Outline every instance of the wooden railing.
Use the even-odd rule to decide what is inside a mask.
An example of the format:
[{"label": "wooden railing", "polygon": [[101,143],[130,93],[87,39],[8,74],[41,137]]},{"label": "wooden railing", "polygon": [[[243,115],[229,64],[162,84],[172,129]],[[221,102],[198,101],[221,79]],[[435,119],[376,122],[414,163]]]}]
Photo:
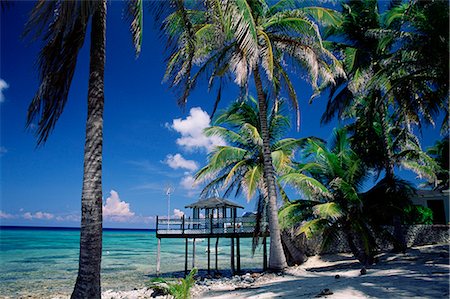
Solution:
[{"label": "wooden railing", "polygon": [[[254,217],[215,218],[195,218],[195,219],[188,217],[175,218],[159,217],[157,216],[156,226],[157,234],[210,234],[212,235],[238,233],[253,233],[256,225],[256,218]],[[260,227],[267,227],[267,222],[262,222]]]}]

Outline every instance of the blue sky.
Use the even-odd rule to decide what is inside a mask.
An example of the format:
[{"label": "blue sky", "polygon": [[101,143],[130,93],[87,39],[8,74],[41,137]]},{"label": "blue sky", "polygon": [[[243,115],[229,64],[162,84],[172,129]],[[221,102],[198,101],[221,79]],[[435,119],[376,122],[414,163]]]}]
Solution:
[{"label": "blue sky", "polygon": [[[205,164],[207,152],[215,144],[220,144],[220,140],[211,140],[201,135],[201,129],[208,125],[215,95],[206,93],[206,84],[198,84],[185,109],[180,109],[176,103],[176,96],[162,80],[164,72],[165,45],[149,11],[145,14],[143,48],[139,59],[135,58],[127,23],[122,19],[124,6],[122,2],[110,1],[108,7],[107,32],[107,59],[105,81],[104,142],[103,167],[103,191],[105,210],[104,227],[132,227],[145,228],[154,227],[154,215],[167,215],[167,202],[164,189],[168,183],[175,187],[171,201],[171,213],[178,215],[174,208],[182,210],[185,205],[196,200],[201,188],[190,185],[193,172]],[[25,130],[27,108],[38,86],[37,68],[35,62],[40,46],[39,42],[30,43],[20,37],[33,1],[19,1],[1,13],[0,108],[1,118],[0,139],[1,183],[0,224],[9,225],[79,226],[83,154],[88,72],[88,37],[80,54],[67,105],[50,138],[43,147],[37,148],[32,126],[30,131]],[[312,105],[308,104],[312,89],[304,82],[299,79],[294,81],[301,103],[301,132],[292,130],[289,135],[296,138],[314,135],[323,138],[328,138],[336,122],[324,126],[320,126],[320,117],[326,104],[326,97],[320,97]],[[427,128],[421,138],[422,144],[425,148],[439,138],[439,129]],[[220,108],[228,104],[236,98],[238,92],[236,87],[229,83],[226,88]],[[254,202],[246,203],[244,198],[236,198],[248,210],[254,210]],[[402,171],[401,176],[414,181],[414,174]]]}]

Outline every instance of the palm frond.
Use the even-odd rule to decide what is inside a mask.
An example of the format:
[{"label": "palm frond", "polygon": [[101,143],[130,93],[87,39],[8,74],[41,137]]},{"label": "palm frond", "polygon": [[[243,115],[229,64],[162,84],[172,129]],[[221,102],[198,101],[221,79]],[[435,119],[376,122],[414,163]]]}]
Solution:
[{"label": "palm frond", "polygon": [[127,8],[128,18],[130,21],[130,30],[132,34],[133,42],[135,49],[137,55],[139,55],[141,51],[143,35],[143,0],[127,0]]}]

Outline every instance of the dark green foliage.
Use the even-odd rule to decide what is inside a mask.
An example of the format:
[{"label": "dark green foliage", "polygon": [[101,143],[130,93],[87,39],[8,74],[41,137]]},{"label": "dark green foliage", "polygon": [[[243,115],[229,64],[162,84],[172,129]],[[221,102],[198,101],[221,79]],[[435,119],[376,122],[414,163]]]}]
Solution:
[{"label": "dark green foliage", "polygon": [[437,183],[435,186],[432,181],[427,185],[433,187],[437,190],[442,190],[449,189],[449,136],[447,135],[440,140],[435,142],[434,146],[427,149],[427,153],[432,157],[439,167],[438,171],[436,173],[437,179]]},{"label": "dark green foliage", "polygon": [[397,178],[391,180],[384,178],[368,191],[363,194],[364,202],[364,213],[373,225],[381,226],[382,225],[392,225],[394,216],[401,216],[405,208],[411,205],[410,199],[415,193],[415,189],[412,184],[404,180]]},{"label": "dark green foliage", "polygon": [[311,220],[313,217],[313,212],[312,207],[316,204],[321,203],[307,200],[296,200],[294,201],[285,203],[281,209],[280,207],[279,213],[279,217],[280,227],[283,229],[293,227],[303,221]]},{"label": "dark green foliage", "polygon": [[195,279],[194,277],[198,272],[197,268],[193,268],[188,275],[184,278],[178,279],[179,280],[174,279],[154,278],[149,282],[148,286],[156,292],[161,295],[170,295],[177,299],[187,299],[191,298],[190,292],[191,288],[195,285]]},{"label": "dark green foliage", "polygon": [[426,207],[415,205],[407,205],[403,210],[403,216],[404,214],[403,223],[406,224],[433,224],[433,214],[432,210]]}]

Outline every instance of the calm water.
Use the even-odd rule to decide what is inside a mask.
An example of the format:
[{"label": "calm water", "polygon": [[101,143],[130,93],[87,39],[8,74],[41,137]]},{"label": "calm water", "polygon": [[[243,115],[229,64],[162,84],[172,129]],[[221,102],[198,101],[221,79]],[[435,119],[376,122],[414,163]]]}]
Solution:
[{"label": "calm water", "polygon": [[[0,297],[18,297],[32,295],[38,297],[50,297],[57,294],[69,294],[73,286],[77,275],[79,244],[79,230],[30,228],[10,228],[0,227]],[[155,275],[157,242],[154,231],[146,230],[106,230],[103,237],[102,282],[102,289],[127,290],[144,286],[149,277]],[[184,239],[162,239],[161,262],[161,271],[166,273],[184,271]],[[241,239],[241,267],[245,269],[262,268],[262,250],[258,249],[253,258],[251,254],[251,239]],[[230,240],[220,239],[219,246],[219,270],[225,270],[230,268]],[[206,251],[207,239],[196,242],[196,266],[201,269],[207,269],[207,255]],[[188,247],[192,255],[192,241]],[[213,248],[216,240],[211,240],[211,245]],[[211,254],[211,266],[215,262]],[[191,258],[188,265],[191,267]]]}]

